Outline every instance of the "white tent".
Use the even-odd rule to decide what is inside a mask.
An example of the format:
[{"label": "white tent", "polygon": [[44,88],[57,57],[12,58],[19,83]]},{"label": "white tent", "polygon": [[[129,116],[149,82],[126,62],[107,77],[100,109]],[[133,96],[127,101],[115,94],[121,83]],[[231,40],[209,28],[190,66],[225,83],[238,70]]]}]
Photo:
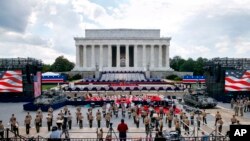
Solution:
[{"label": "white tent", "polygon": [[42,76],[59,76],[60,74],[59,73],[47,72],[45,73],[43,73]]}]

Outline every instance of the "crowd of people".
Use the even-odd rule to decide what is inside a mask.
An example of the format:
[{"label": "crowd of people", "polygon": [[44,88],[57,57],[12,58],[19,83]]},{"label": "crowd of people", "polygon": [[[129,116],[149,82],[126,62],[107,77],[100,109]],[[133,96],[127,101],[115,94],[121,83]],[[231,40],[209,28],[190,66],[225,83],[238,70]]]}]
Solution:
[{"label": "crowd of people", "polygon": [[[63,109],[58,112],[60,113],[55,113],[52,107],[49,108],[46,114],[46,116],[44,119],[44,112],[40,109],[37,110],[35,117],[32,117],[28,111],[25,116],[24,123],[27,135],[29,136],[32,122],[33,122],[37,133],[39,133],[42,126],[43,121],[45,120],[47,124],[47,129],[49,133],[54,125],[56,125],[56,128],[61,131],[70,130],[72,129],[73,118],[75,117],[75,121],[77,125],[80,129],[84,128],[83,126],[83,122],[87,124],[89,128],[93,128],[93,122],[97,122],[96,123],[98,129],[96,133],[99,140],[103,140],[103,132],[102,128],[110,128],[110,124],[114,118],[122,118],[121,122],[116,129],[120,132],[119,137],[122,138],[126,138],[126,133],[128,130],[128,128],[124,121],[124,119],[126,116],[133,121],[135,127],[140,128],[140,126],[144,126],[147,137],[152,135],[152,131],[157,131],[155,138],[161,138],[162,134],[163,128],[167,128],[174,129],[180,135],[183,127],[184,133],[186,135],[190,134],[190,125],[196,125],[199,131],[201,128],[201,124],[206,125],[207,123],[207,114],[206,109],[196,115],[194,111],[187,113],[183,110],[176,114],[175,109],[175,105],[169,106],[167,111],[163,111],[165,107],[160,106],[158,112],[156,112],[152,104],[147,111],[139,105],[128,105],[121,103],[111,103],[109,104],[105,104],[94,112],[92,107],[88,108],[85,116],[84,111],[82,107],[76,107],[75,116],[72,115],[72,113],[66,105]],[[19,124],[14,114],[12,114],[9,121],[11,129],[17,136],[19,133]],[[222,132],[223,122],[221,114],[219,111],[216,112],[214,124],[220,133]],[[235,117],[239,114],[234,114],[231,119],[232,124],[240,124],[238,119]],[[2,121],[0,121],[0,137],[4,138],[3,135],[4,127]],[[242,103],[247,103],[243,100],[233,102],[233,109]],[[104,126],[102,124],[104,120]],[[140,125],[141,122],[144,125]],[[246,101],[249,102],[248,98]]]}]

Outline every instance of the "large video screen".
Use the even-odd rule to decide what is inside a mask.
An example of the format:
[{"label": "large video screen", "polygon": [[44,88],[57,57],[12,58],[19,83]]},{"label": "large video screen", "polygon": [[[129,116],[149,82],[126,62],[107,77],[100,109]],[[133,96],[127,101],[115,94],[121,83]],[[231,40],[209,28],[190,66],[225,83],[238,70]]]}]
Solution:
[{"label": "large video screen", "polygon": [[34,77],[34,97],[37,97],[41,95],[41,79],[42,75],[41,72],[37,72],[35,76]]},{"label": "large video screen", "polygon": [[0,71],[0,93],[3,92],[23,92],[23,88],[22,75],[22,71],[20,70],[13,70],[9,71],[9,70],[7,71]]},{"label": "large video screen", "polygon": [[250,70],[227,70],[225,73],[225,91],[250,91]]}]

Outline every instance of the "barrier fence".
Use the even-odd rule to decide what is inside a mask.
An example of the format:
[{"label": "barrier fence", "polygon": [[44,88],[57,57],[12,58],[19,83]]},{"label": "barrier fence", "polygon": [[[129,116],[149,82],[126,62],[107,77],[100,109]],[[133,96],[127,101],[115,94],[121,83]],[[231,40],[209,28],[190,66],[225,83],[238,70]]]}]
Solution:
[{"label": "barrier fence", "polygon": [[[98,138],[74,138],[76,137],[71,138],[70,136],[74,134],[96,134],[96,132],[66,132],[68,131],[64,132],[63,133],[60,139],[56,139],[56,141],[120,141],[119,134],[118,132],[113,132],[112,131],[111,136],[109,132],[103,132],[107,134],[107,136],[103,136],[103,138],[102,139]],[[229,137],[227,136],[220,136],[210,135],[207,135],[203,136],[191,136],[185,137],[181,136],[173,137],[164,137],[166,141],[230,141]],[[23,136],[19,135],[7,128],[4,132],[4,136],[2,139],[0,136],[0,140],[3,141],[50,141],[53,139],[47,138],[45,138],[40,136],[28,138]],[[126,141],[153,141],[156,139],[155,136],[156,131],[152,131],[153,134],[149,135],[149,134],[145,137],[146,136],[140,137],[130,137],[126,138]],[[143,134],[145,135],[145,132],[128,132],[127,135],[136,134]]]}]

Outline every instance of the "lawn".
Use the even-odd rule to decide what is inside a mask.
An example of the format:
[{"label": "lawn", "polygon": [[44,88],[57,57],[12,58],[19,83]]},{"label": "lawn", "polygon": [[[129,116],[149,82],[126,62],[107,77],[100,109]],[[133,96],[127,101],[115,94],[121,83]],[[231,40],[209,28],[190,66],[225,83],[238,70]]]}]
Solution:
[{"label": "lawn", "polygon": [[47,85],[49,84],[43,84],[42,86],[42,90],[49,90],[49,89],[57,86],[57,84],[53,84]]}]

